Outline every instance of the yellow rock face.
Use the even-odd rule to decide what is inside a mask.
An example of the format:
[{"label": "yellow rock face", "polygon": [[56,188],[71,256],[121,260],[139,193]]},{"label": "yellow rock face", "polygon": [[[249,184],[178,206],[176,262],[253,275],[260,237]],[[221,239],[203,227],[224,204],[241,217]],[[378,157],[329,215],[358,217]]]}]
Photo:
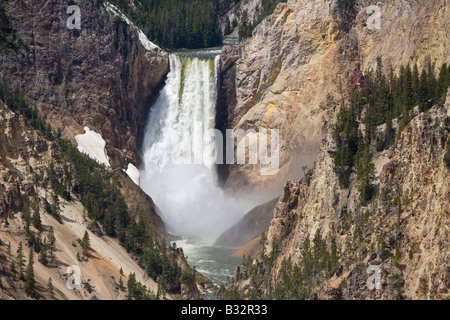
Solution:
[{"label": "yellow rock face", "polygon": [[281,137],[280,169],[276,175],[262,177],[259,172],[259,165],[232,165],[227,182],[229,188],[235,190],[245,189],[260,193],[279,194],[287,179],[298,178],[303,175],[302,166],[306,165],[311,167],[316,156],[324,133],[325,124],[330,123],[341,100],[348,75],[359,63],[365,71],[376,66],[376,58],[380,56],[386,68],[390,66],[395,70],[408,63],[417,63],[420,69],[428,57],[438,66],[446,60],[450,62],[449,34],[450,26],[450,11],[443,1],[387,1],[378,3],[381,14],[380,29],[369,30],[367,23],[371,17],[366,7],[359,7],[356,16],[349,24],[348,30],[336,14],[336,2],[297,0],[279,4],[272,15],[262,22],[255,30],[252,37],[241,47],[240,58],[236,63],[236,104],[232,113],[232,122],[234,129],[279,129]]}]

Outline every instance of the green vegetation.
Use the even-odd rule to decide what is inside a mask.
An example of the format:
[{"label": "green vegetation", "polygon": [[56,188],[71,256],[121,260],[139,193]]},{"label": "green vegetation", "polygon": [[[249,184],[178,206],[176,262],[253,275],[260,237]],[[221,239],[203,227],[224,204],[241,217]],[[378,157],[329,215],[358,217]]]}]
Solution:
[{"label": "green vegetation", "polygon": [[[272,14],[278,3],[282,2],[286,2],[288,0],[262,0],[261,7],[257,9],[257,14],[258,12],[257,18],[253,21],[249,21],[248,14],[247,10],[243,10],[239,26],[239,39],[241,40],[252,36],[253,30],[268,16]],[[230,26],[228,29],[228,23],[226,23],[225,31],[224,33],[225,35],[229,33],[228,30],[232,31]],[[237,23],[233,23],[234,26]]]},{"label": "green vegetation", "polygon": [[[417,66],[407,66],[401,68],[397,77],[391,69],[386,77],[381,59],[378,59],[376,71],[370,71],[365,74],[364,79],[366,85],[355,89],[350,93],[348,105],[341,107],[334,129],[334,139],[338,148],[334,160],[336,173],[343,188],[349,188],[351,174],[356,166],[357,180],[362,202],[370,201],[374,194],[375,188],[372,182],[374,178],[374,166],[372,162],[372,154],[376,151],[382,151],[387,149],[395,143],[396,134],[393,123],[397,119],[397,138],[413,116],[413,110],[417,105],[421,112],[427,111],[434,105],[443,105],[450,82],[450,70],[446,64],[442,66],[438,77],[434,74],[435,66],[428,61],[420,73]],[[377,126],[384,125],[381,131]]]},{"label": "green vegetation", "polygon": [[35,282],[33,263],[34,263],[33,258],[33,252],[32,248],[30,248],[28,265],[26,270],[25,279],[24,289],[26,294],[31,297],[35,298],[39,297],[36,291],[36,280]]},{"label": "green vegetation", "polygon": [[332,244],[330,250],[328,250],[326,242],[321,236],[320,232],[317,232],[311,245],[309,237],[306,238],[303,245],[301,263],[299,264],[290,262],[290,259],[283,259],[279,273],[279,278],[276,284],[273,298],[276,300],[309,299],[313,298],[313,294],[311,290],[318,278],[322,277],[327,278],[331,277],[337,270],[338,266],[339,255],[335,244]]},{"label": "green vegetation", "polygon": [[11,23],[3,8],[1,6],[0,8],[0,48],[3,50],[7,50],[15,52],[17,52],[19,48],[18,39],[14,31]]},{"label": "green vegetation", "polygon": [[90,248],[90,239],[89,235],[87,231],[86,230],[83,237],[80,241],[80,244],[82,249],[83,255],[87,256]]},{"label": "green vegetation", "polygon": [[[0,78],[0,99],[4,101],[12,111],[22,116],[27,126],[38,131],[48,140],[54,142],[57,162],[50,162],[44,170],[35,170],[34,180],[36,185],[51,191],[51,200],[44,199],[44,205],[47,211],[61,223],[63,222],[59,213],[60,197],[70,202],[74,194],[81,202],[86,210],[92,232],[99,234],[105,233],[110,236],[117,238],[122,245],[132,254],[138,257],[140,266],[147,271],[148,275],[156,281],[160,283],[161,295],[165,292],[180,293],[182,273],[181,269],[176,260],[176,250],[154,237],[152,226],[139,217],[135,217],[130,213],[125,200],[120,191],[117,174],[79,151],[70,141],[61,138],[60,131],[56,132],[39,115],[36,109],[31,109],[25,101],[23,93],[19,90],[10,90],[4,79]],[[42,237],[38,198],[35,196],[31,198],[25,197],[24,214],[25,227],[28,246],[41,255],[39,257],[43,264],[52,261],[55,249],[55,240],[53,230],[49,231],[43,242]],[[22,245],[18,254],[18,269],[20,278],[25,281]],[[86,254],[89,247],[88,237],[85,236],[81,242],[82,251]],[[36,228],[38,232],[31,230],[31,225]],[[136,293],[135,298],[139,298],[143,296]]]},{"label": "green vegetation", "polygon": [[450,170],[450,139],[448,139],[446,145],[446,152],[444,156],[444,162],[447,168]]},{"label": "green vegetation", "polygon": [[[292,212],[290,217],[283,219],[277,232],[278,237],[271,239],[271,251],[263,253],[258,259],[244,258],[243,262],[236,270],[233,281],[227,288],[221,287],[218,292],[218,299],[316,299],[317,288],[323,289],[323,284],[335,275],[339,277],[344,269],[351,270],[350,276],[345,276],[336,292],[330,293],[338,298],[344,288],[354,287],[354,274],[365,274],[366,258],[370,255],[372,260],[384,254],[392,257],[391,261],[393,269],[386,271],[385,277],[390,279],[390,284],[399,298],[403,296],[404,281],[402,272],[403,266],[402,261],[408,256],[402,249],[409,240],[402,240],[401,213],[411,200],[402,196],[399,185],[396,191],[384,189],[380,191],[380,198],[389,209],[385,212],[377,211],[375,206],[365,206],[375,195],[373,154],[389,148],[394,145],[399,134],[417,112],[429,110],[433,106],[439,107],[443,103],[450,83],[449,78],[450,73],[447,65],[443,65],[437,78],[434,74],[435,67],[428,62],[422,72],[415,66],[402,67],[398,76],[391,71],[385,76],[380,59],[376,72],[370,71],[363,77],[355,71],[355,79],[352,83],[353,91],[348,93],[348,101],[341,107],[333,132],[337,147],[334,160],[336,172],[343,187],[348,188],[351,182],[356,180],[362,203],[352,210],[342,211],[340,215],[340,222],[327,238],[328,242],[317,231],[312,242],[307,236],[296,260],[289,256],[280,257],[283,248],[290,240],[297,221],[296,215]],[[388,221],[393,217],[386,212],[397,212],[397,219],[387,225],[387,230],[376,230],[374,222],[379,219]],[[340,235],[347,234],[344,244],[338,247],[335,242],[334,230]],[[450,168],[450,139],[447,139],[444,161]],[[427,283],[424,279],[422,292],[428,292]],[[247,280],[248,285],[241,287],[243,280]],[[268,239],[263,237],[263,248]],[[414,256],[409,250],[409,260]],[[415,190],[409,190],[410,197]]]},{"label": "green vegetation", "polygon": [[184,48],[193,49],[218,46],[222,44],[222,31],[218,21],[231,9],[233,5],[237,5],[235,10],[238,17],[231,22],[226,19],[223,35],[229,35],[235,27],[239,27],[239,36],[240,40],[250,37],[254,29],[268,16],[272,14],[278,3],[288,0],[262,0],[261,7],[256,8],[257,13],[255,21],[250,21],[248,11],[246,10],[241,11],[239,5],[240,0],[227,1],[209,0],[133,0],[133,7],[126,0],[111,0],[110,2],[115,5],[143,30],[150,40],[167,49],[175,49]]},{"label": "green vegetation", "polygon": [[219,0],[134,0],[134,6],[130,6],[128,1],[122,0],[113,0],[109,1],[115,5],[133,21],[136,25],[140,27],[150,40],[163,47],[170,49],[187,48],[192,49],[218,46],[222,44],[222,34],[218,20],[218,12],[223,8],[219,4]]},{"label": "green vegetation", "polygon": [[356,0],[338,0],[337,3],[339,12],[342,17],[348,17],[349,15],[354,13],[355,9]]},{"label": "green vegetation", "polygon": [[284,257],[274,282],[272,278],[272,269],[273,263],[278,255],[272,252],[279,252],[279,248],[275,247],[270,255],[262,255],[261,259],[253,261],[250,257],[244,258],[243,262],[236,273],[237,280],[250,279],[250,285],[245,294],[241,294],[236,287],[230,286],[229,288],[221,287],[218,292],[218,299],[270,299],[281,300],[310,299],[314,298],[312,289],[317,281],[331,277],[338,270],[340,253],[338,252],[336,244],[332,243],[329,249],[324,238],[323,239],[320,231],[317,231],[312,242],[308,236],[304,241],[301,257],[298,262],[293,262],[291,257]]},{"label": "green vegetation", "polygon": [[152,295],[148,293],[146,286],[137,281],[134,273],[130,273],[129,277],[127,282],[128,296],[127,295],[128,300],[146,300],[155,299]]},{"label": "green vegetation", "polygon": [[333,9],[333,13],[335,21],[339,24],[339,27],[342,31],[347,32],[349,31],[357,15],[357,10],[356,8],[357,0],[340,0],[336,1],[336,5]]},{"label": "green vegetation", "polygon": [[360,142],[359,145],[364,146],[361,154],[357,153],[356,157],[357,161],[357,176],[358,190],[360,193],[361,200],[364,202],[371,200],[373,196],[375,191],[375,187],[373,181],[375,178],[375,166],[371,160],[372,158],[370,150],[370,144],[367,142]]}]

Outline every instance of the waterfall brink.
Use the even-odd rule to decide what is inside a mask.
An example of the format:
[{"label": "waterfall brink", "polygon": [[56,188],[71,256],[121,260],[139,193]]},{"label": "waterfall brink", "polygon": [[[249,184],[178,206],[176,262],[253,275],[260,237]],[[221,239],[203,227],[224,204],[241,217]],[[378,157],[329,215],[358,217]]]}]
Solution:
[{"label": "waterfall brink", "polygon": [[213,240],[254,205],[245,200],[231,199],[217,184],[215,163],[211,160],[214,156],[215,140],[207,138],[205,133],[215,128],[215,121],[219,57],[220,51],[170,53],[170,71],[165,84],[156,103],[151,109],[143,143],[143,163],[141,169],[141,188],[151,196],[160,210],[168,231],[188,239],[196,239]]}]

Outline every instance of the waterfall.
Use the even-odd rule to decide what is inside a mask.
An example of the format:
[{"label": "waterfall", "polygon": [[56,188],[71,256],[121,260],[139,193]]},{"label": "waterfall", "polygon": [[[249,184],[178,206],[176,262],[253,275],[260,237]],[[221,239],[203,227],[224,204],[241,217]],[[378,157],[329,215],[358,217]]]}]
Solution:
[{"label": "waterfall", "polygon": [[141,188],[152,197],[157,206],[169,232],[179,235],[187,239],[214,239],[235,222],[254,205],[245,200],[231,198],[218,186],[215,166],[213,162],[215,141],[207,138],[205,133],[215,128],[215,122],[219,56],[220,50],[177,53],[170,53],[170,72],[158,99],[151,109],[143,143],[143,163],[141,167]]}]

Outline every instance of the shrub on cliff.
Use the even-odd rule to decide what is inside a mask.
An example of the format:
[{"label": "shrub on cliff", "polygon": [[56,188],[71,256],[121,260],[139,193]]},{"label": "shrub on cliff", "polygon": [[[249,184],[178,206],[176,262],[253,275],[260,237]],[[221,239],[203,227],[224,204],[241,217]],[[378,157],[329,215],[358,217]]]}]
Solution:
[{"label": "shrub on cliff", "polygon": [[448,139],[446,145],[446,149],[444,157],[444,163],[448,170],[449,169],[450,171],[450,139]]}]

